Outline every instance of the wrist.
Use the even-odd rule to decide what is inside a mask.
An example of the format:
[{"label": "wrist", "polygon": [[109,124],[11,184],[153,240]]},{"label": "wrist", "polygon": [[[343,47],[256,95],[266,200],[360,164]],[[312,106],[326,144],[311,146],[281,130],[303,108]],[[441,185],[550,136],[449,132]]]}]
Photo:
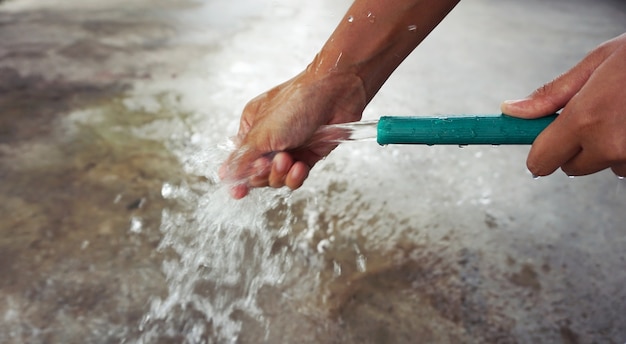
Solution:
[{"label": "wrist", "polygon": [[[351,71],[338,69],[327,70],[323,72],[316,70],[316,64],[314,60],[300,75],[296,77],[294,86],[302,90],[306,93],[307,104],[316,104],[320,107],[313,112],[320,116],[318,125],[351,122],[360,120],[363,112],[369,100],[363,80],[355,73]],[[319,101],[311,101],[314,99],[319,99]]]},{"label": "wrist", "polygon": [[312,62],[308,65],[305,71],[307,78],[317,80],[323,83],[333,84],[332,88],[342,85],[354,89],[359,88],[363,94],[365,105],[372,99],[378,89],[371,87],[371,80],[374,75],[367,61],[362,61],[351,57],[331,47],[324,47],[314,58]]}]

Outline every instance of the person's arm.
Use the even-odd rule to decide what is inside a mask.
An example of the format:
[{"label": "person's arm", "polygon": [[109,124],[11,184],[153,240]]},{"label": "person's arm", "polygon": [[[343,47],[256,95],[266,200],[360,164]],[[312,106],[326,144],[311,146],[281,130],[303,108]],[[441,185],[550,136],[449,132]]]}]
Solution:
[{"label": "person's arm", "polygon": [[243,198],[251,187],[273,186],[278,187],[286,185],[293,189],[300,187],[308,175],[310,168],[333,149],[333,145],[310,147],[310,140],[314,132],[322,125],[355,121],[359,120],[365,107],[396,68],[450,11],[460,0],[356,0],[310,65],[299,75],[250,101],[244,109],[237,138],[238,150],[231,155],[222,167],[220,173],[223,178],[237,184],[233,189],[234,198]]},{"label": "person's arm", "polygon": [[365,89],[368,101],[372,99],[383,84],[397,67],[455,6],[460,0],[357,0],[352,5],[334,32],[316,57],[310,68],[321,75],[336,72],[355,74],[362,79]]},{"label": "person's arm", "polygon": [[528,97],[521,100],[503,102],[501,112],[514,116],[525,118],[537,118],[562,110],[557,119],[539,135],[531,147],[527,162],[529,170],[536,176],[549,175],[559,168],[571,176],[588,175],[610,167],[616,175],[626,177],[626,33],[606,42],[592,51],[579,63],[561,76],[539,88]]}]

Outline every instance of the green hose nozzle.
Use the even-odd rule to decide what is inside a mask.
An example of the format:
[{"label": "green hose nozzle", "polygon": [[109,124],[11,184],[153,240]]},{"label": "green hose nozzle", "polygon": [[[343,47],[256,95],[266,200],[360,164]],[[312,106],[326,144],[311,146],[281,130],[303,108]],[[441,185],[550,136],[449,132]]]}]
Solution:
[{"label": "green hose nozzle", "polygon": [[544,129],[556,118],[557,114],[535,119],[522,119],[504,115],[465,116],[433,117],[412,117],[384,116],[380,118],[377,127],[377,141],[380,145],[395,144],[458,145],[482,144],[501,145],[521,145],[532,144],[539,133]]}]

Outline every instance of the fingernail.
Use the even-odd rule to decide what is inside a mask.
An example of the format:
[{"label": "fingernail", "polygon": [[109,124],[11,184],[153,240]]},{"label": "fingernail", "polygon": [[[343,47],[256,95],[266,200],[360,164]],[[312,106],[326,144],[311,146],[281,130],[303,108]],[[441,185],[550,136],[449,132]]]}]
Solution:
[{"label": "fingernail", "polygon": [[507,100],[503,101],[503,104],[510,105],[514,105],[525,101],[527,99],[518,99],[514,100]]},{"label": "fingernail", "polygon": [[517,110],[516,107],[518,107],[527,99],[517,99],[515,100],[506,100],[502,102],[500,107],[502,112],[506,114],[511,114],[511,112],[515,112]]}]

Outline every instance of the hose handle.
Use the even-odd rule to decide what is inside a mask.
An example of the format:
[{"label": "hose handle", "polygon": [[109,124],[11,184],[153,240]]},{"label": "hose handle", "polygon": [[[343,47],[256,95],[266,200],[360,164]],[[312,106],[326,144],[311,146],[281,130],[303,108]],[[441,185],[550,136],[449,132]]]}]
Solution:
[{"label": "hose handle", "polygon": [[556,118],[558,113],[537,119],[522,119],[502,114],[500,115],[464,115],[444,117],[385,116],[380,118],[377,127],[377,141],[380,145],[395,144],[457,145],[525,145],[532,144],[537,136]]}]

